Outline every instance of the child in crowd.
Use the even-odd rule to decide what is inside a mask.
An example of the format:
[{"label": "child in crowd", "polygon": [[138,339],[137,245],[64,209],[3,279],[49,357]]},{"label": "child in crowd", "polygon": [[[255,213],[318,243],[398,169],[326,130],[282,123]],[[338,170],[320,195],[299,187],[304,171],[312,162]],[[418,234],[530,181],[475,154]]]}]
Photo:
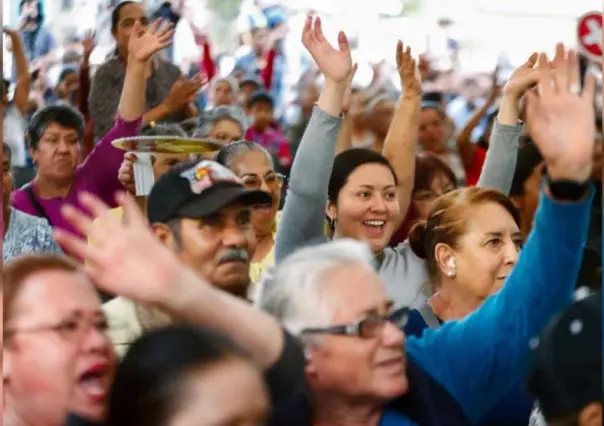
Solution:
[{"label": "child in crowd", "polygon": [[251,141],[258,143],[270,152],[275,162],[276,170],[282,173],[286,173],[289,169],[292,163],[292,157],[290,145],[283,133],[274,126],[274,102],[271,96],[265,91],[258,91],[250,97],[247,107],[252,122],[245,134],[245,139]]}]

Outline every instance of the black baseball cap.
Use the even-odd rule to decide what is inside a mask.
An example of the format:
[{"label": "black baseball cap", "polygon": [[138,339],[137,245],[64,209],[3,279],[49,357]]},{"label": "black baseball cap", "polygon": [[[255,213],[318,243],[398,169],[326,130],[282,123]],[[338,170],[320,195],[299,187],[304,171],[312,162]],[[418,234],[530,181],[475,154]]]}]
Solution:
[{"label": "black baseball cap", "polygon": [[532,346],[533,359],[528,381],[528,392],[534,396],[547,421],[564,418],[579,412],[592,402],[602,401],[602,297],[599,291],[575,302],[552,320]]},{"label": "black baseball cap", "polygon": [[244,187],[237,176],[230,170],[213,161],[207,160],[202,161],[186,162],[175,166],[157,180],[152,189],[148,199],[147,212],[149,223],[164,223],[174,218],[201,218],[210,215],[235,202],[242,202],[248,205],[260,205],[272,203],[272,195],[259,190],[249,190]]}]

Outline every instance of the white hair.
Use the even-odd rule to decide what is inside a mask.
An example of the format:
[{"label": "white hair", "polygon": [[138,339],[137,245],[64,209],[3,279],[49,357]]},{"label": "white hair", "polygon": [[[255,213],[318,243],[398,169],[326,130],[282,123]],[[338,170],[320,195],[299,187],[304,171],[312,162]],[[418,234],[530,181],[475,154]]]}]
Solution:
[{"label": "white hair", "polygon": [[258,286],[255,302],[257,306],[276,317],[289,332],[298,336],[303,329],[311,327],[320,327],[329,325],[333,316],[330,308],[322,296],[326,275],[338,268],[353,265],[361,265],[375,271],[375,258],[367,245],[356,240],[346,239],[337,239],[327,243],[302,249],[287,258],[277,267],[267,272]]}]

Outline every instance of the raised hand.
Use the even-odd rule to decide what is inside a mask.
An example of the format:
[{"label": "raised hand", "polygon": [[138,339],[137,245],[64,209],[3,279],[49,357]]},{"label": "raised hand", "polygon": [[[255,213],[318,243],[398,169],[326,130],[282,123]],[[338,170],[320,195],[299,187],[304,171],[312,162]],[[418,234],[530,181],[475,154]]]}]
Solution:
[{"label": "raised hand", "polygon": [[491,77],[492,82],[491,85],[491,89],[489,95],[489,102],[491,103],[495,102],[500,95],[502,91],[502,88],[499,83],[499,67],[496,67]]},{"label": "raised hand", "polygon": [[81,43],[83,50],[83,54],[85,58],[89,58],[93,51],[96,46],[95,35],[93,31],[88,31],[83,39]]},{"label": "raised hand", "polygon": [[208,80],[200,74],[199,74],[190,79],[182,77],[175,82],[164,102],[165,106],[171,111],[177,111],[179,110],[188,104],[194,101],[201,89]]},{"label": "raised hand", "polygon": [[162,25],[162,20],[158,19],[144,31],[137,20],[132,30],[128,46],[129,52],[129,56],[134,59],[141,62],[146,62],[156,53],[169,46],[172,42],[172,37],[174,33],[173,24],[169,23]]},{"label": "raised hand", "polygon": [[513,72],[506,83],[503,89],[504,96],[510,96],[516,101],[520,100],[528,90],[536,85],[538,81],[538,71],[535,67],[539,55],[536,53],[532,53],[526,62],[516,69]]},{"label": "raised hand", "polygon": [[578,57],[575,51],[566,52],[562,44],[558,44],[553,64],[548,63],[545,53],[539,57],[538,66],[539,82],[538,91],[530,91],[527,95],[527,125],[529,132],[544,158],[549,176],[554,179],[561,180],[586,181],[591,174],[593,149],[595,136],[595,116],[594,99],[596,83],[593,73],[587,73],[584,87],[581,92]]},{"label": "raised hand", "polygon": [[346,88],[342,102],[342,112],[346,114],[349,111],[352,92],[352,85],[356,72],[358,68],[358,64],[355,62],[348,78]]},{"label": "raised hand", "polygon": [[339,50],[334,48],[325,38],[322,31],[321,20],[317,17],[313,25],[313,20],[310,15],[306,21],[302,35],[302,42],[317,64],[326,79],[339,83],[345,82],[349,76],[352,68],[352,62],[350,50],[346,36],[343,32],[339,32],[338,37]]},{"label": "raised hand", "polygon": [[[83,207],[91,213],[89,214],[70,205],[63,205],[62,214],[84,237],[79,237],[62,230],[54,230],[55,240],[68,250],[86,261],[86,271],[99,288],[111,294],[119,295],[139,302],[151,304],[156,303],[172,291],[184,269],[174,254],[153,236],[143,215],[132,197],[124,194],[117,198],[124,209],[123,219],[108,213],[109,207],[96,197],[85,192],[79,197]],[[92,226],[93,219],[102,216],[103,220]],[[96,242],[94,246],[87,244],[86,237]]]},{"label": "raised hand", "polygon": [[399,75],[404,96],[422,96],[422,79],[419,68],[412,56],[410,47],[404,48],[402,42],[398,40],[396,51],[396,58],[397,68]]}]

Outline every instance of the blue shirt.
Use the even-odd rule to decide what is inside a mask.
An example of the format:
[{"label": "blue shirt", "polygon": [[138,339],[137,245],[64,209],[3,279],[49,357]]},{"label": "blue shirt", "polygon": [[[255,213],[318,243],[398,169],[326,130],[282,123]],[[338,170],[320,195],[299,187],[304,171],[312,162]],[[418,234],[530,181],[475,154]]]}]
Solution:
[{"label": "blue shirt", "polygon": [[572,302],[574,289],[581,265],[583,248],[586,242],[593,191],[587,200],[577,203],[557,203],[542,193],[533,228],[514,268],[506,280],[502,290],[488,298],[480,308],[462,320],[445,322],[439,329],[425,329],[421,337],[410,336],[407,341],[407,356],[444,387],[460,405],[471,424],[479,424],[515,385],[525,380],[529,366],[529,341],[538,335],[552,317]]},{"label": "blue shirt", "polygon": [[55,241],[52,237],[52,231],[51,227],[45,219],[30,215],[15,209],[11,207],[8,229],[3,241],[3,262],[5,263],[17,257],[30,253],[51,253],[62,254],[62,251]]},{"label": "blue shirt", "polygon": [[[535,401],[527,395],[524,381],[520,380],[508,393],[504,398],[497,403],[494,407],[479,424],[482,426],[526,426]],[[406,336],[410,336],[421,337],[423,333],[426,329],[430,328],[418,310],[412,309],[409,315],[409,319],[404,329]]]},{"label": "blue shirt", "polygon": [[[425,329],[420,337],[411,336],[407,338],[406,350],[408,359],[407,374],[410,385],[410,391],[385,406],[385,414],[393,410],[402,416],[401,425],[416,423],[421,426],[449,426],[478,425],[509,392],[516,384],[525,380],[529,366],[529,341],[538,335],[550,319],[572,302],[575,283],[580,269],[583,247],[586,243],[593,192],[587,200],[577,203],[558,203],[542,194],[534,226],[514,268],[501,291],[488,298],[480,308],[462,320],[446,322],[438,329]],[[290,405],[277,408],[271,418],[270,426],[309,426],[312,422],[308,396],[302,395]]]}]

